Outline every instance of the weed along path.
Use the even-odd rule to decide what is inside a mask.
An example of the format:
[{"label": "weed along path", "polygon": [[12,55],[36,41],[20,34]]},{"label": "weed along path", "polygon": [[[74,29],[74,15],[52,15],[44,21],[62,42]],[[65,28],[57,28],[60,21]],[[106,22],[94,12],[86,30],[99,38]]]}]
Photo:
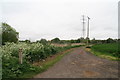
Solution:
[{"label": "weed along path", "polygon": [[33,77],[36,78],[118,78],[118,65],[117,61],[112,61],[105,59],[103,59],[93,55],[93,54],[86,52],[84,47],[78,47],[80,48],[75,48],[73,51],[66,55],[58,62],[51,67],[46,71],[35,76]]}]

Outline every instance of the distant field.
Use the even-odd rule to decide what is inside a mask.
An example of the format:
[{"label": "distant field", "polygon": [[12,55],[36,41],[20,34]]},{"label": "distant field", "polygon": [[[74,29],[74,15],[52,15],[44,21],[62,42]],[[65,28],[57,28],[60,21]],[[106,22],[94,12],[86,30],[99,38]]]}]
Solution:
[{"label": "distant field", "polygon": [[73,46],[82,45],[86,45],[83,43],[74,43],[68,44],[64,44],[52,43],[51,45],[58,47],[71,46],[69,45]]},{"label": "distant field", "polygon": [[118,50],[118,44],[116,43],[110,43],[108,44],[98,44],[91,47],[93,48],[91,48],[95,55],[108,58],[115,60],[120,56],[120,54],[119,56],[120,50]]}]

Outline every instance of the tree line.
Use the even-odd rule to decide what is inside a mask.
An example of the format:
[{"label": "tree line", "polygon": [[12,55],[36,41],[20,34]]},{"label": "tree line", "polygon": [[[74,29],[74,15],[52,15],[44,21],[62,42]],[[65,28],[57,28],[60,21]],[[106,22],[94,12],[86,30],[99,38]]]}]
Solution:
[{"label": "tree line", "polygon": [[[2,23],[2,26],[0,28],[0,38],[3,38],[1,39],[0,40],[0,42],[3,42],[1,44],[3,45],[7,42],[14,42],[15,43],[20,42],[33,43],[29,40],[27,40],[19,41],[19,32],[18,32],[8,24],[6,23]],[[86,43],[87,41],[87,39],[84,39],[82,36],[81,38],[68,40],[60,40],[59,38],[55,38],[51,40],[42,39],[35,41],[37,42],[45,44],[48,43],[57,43],[61,44],[72,43]],[[114,43],[120,41],[120,39],[115,39],[109,38],[105,40],[96,40],[94,37],[92,40],[88,39],[90,44],[97,44],[110,43]]]}]

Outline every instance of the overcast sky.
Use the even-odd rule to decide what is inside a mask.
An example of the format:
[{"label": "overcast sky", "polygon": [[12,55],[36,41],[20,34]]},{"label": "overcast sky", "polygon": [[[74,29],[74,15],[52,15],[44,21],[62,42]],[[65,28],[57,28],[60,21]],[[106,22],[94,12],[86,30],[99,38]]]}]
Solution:
[{"label": "overcast sky", "polygon": [[[5,22],[6,22],[14,28],[19,32],[19,36],[21,40],[29,39],[33,41],[38,40],[42,38],[44,38],[48,40],[58,37],[61,39],[76,39],[82,37],[82,22],[81,24],[82,15],[88,16],[91,18],[90,21],[90,38],[103,39],[109,38],[109,37],[113,38],[117,38],[118,36],[118,1],[120,0],[2,0],[0,4],[0,12],[2,15],[2,19],[1,17],[0,21]],[[87,27],[87,17],[86,19],[86,29]]]}]

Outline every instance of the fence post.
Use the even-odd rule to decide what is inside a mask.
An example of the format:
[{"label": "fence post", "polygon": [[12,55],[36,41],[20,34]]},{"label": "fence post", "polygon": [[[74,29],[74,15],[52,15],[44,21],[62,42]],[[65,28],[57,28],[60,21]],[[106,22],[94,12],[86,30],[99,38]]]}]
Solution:
[{"label": "fence post", "polygon": [[22,64],[22,49],[20,47],[19,52],[19,64]]}]

